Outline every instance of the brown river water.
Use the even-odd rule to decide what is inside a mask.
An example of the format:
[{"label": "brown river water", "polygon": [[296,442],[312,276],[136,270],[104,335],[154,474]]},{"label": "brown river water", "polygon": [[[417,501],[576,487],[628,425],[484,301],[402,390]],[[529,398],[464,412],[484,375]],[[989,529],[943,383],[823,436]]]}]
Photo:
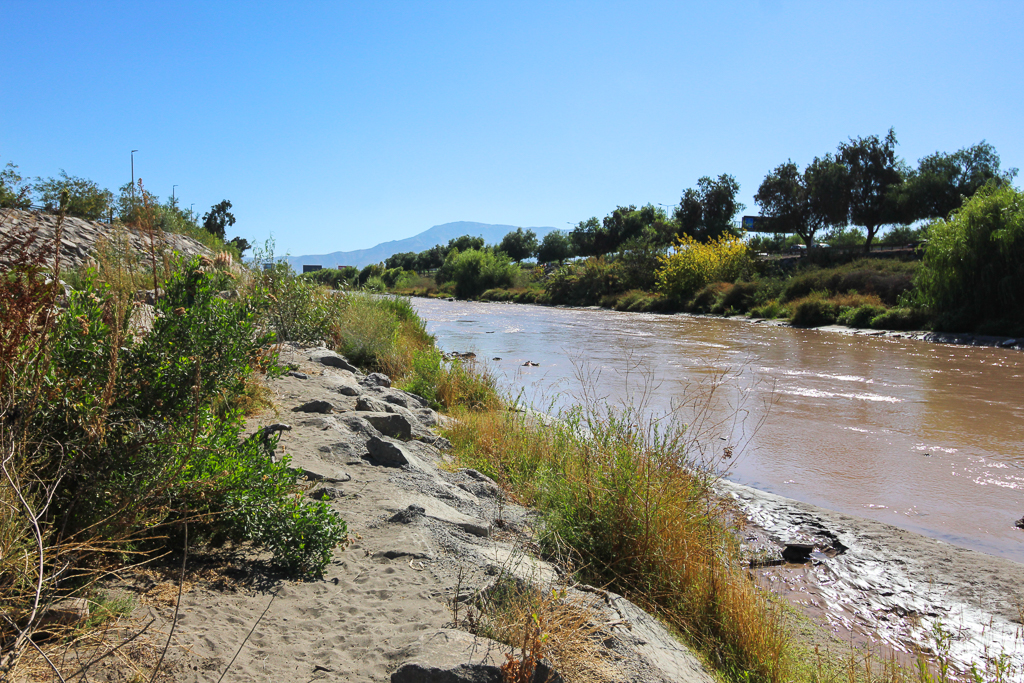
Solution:
[{"label": "brown river water", "polygon": [[[489,303],[415,299],[413,303],[444,351],[474,352],[497,374],[505,389],[547,412],[565,407],[584,395],[580,376],[587,377],[588,392],[612,403],[639,402],[653,414],[665,414],[693,395],[693,387],[725,375],[716,406],[721,444],[737,445],[726,476],[730,480],[840,512],[885,522],[960,546],[1024,563],[1024,531],[1013,526],[1024,514],[1024,351],[960,346],[759,324],[742,320]],[[738,405],[751,411],[747,420],[730,420]],[[760,429],[753,429],[766,404],[771,406]]]}]

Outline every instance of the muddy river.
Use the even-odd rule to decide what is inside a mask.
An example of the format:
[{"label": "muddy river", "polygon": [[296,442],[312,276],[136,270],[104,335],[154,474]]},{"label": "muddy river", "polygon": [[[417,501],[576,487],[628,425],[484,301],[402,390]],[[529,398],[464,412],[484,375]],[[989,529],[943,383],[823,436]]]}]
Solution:
[{"label": "muddy river", "polygon": [[475,352],[498,376],[506,389],[543,410],[558,409],[585,397],[638,404],[653,415],[690,407],[699,389],[720,382],[707,422],[708,449],[720,454],[726,444],[735,452],[725,463],[733,481],[837,511],[884,522],[971,549],[1024,563],[1024,532],[1013,525],[1024,513],[1024,353],[1018,350],[968,347],[781,327],[738,320],[436,300],[412,300],[444,351]]}]

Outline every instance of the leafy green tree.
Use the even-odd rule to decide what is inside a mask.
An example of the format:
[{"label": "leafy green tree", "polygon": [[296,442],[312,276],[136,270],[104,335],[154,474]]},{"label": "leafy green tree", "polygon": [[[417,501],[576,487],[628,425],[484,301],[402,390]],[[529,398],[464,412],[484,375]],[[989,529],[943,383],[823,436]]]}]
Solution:
[{"label": "leafy green tree", "polygon": [[233,206],[229,200],[224,200],[211,207],[210,211],[203,215],[203,227],[210,233],[218,237],[222,240],[225,240],[226,228],[235,224],[236,220],[230,210]]},{"label": "leafy green tree", "polygon": [[18,171],[18,166],[9,161],[0,173],[0,208],[11,208],[26,209],[31,206],[31,187],[23,178]]},{"label": "leafy green tree", "polygon": [[448,251],[445,246],[440,244],[423,251],[416,255],[415,267],[411,269],[419,272],[439,269],[444,263]]},{"label": "leafy green tree", "polygon": [[569,238],[573,256],[584,257],[596,256],[607,253],[608,240],[607,231],[597,217],[592,217],[584,221],[580,221],[570,233]]},{"label": "leafy green tree", "polygon": [[386,268],[391,269],[397,268],[401,270],[416,270],[417,256],[415,252],[396,253],[389,257],[385,261]]},{"label": "leafy green tree", "polygon": [[1000,185],[1010,184],[1018,172],[1015,168],[1004,171],[1000,169],[1000,159],[994,147],[984,141],[950,154],[937,152],[919,160],[918,168],[910,173],[906,183],[905,198],[912,219],[943,218],[962,205],[963,201],[977,192],[981,187],[990,182]]},{"label": "leafy green tree", "polygon": [[484,238],[468,235],[464,235],[459,237],[451,239],[448,244],[446,254],[456,248],[459,252],[470,250],[480,250],[484,248]]},{"label": "leafy green tree", "polygon": [[840,144],[837,158],[848,169],[850,188],[849,211],[849,222],[864,227],[866,232],[865,250],[869,252],[874,237],[882,226],[906,222],[907,214],[901,209],[900,192],[907,171],[902,161],[895,153],[897,142],[895,131],[891,128],[885,138],[881,139],[875,135],[850,140]]},{"label": "leafy green tree", "polygon": [[734,224],[734,218],[746,207],[736,199],[740,186],[733,176],[723,173],[716,180],[706,176],[699,178],[696,188],[687,189],[683,194],[674,215],[680,234],[688,235],[700,241],[708,241],[724,235],[739,236]]},{"label": "leafy green tree", "polygon": [[602,223],[606,237],[603,253],[621,250],[626,243],[634,244],[639,241],[653,245],[667,246],[672,243],[676,232],[676,226],[669,219],[664,209],[649,203],[639,209],[633,205],[617,207],[613,212],[604,218]]},{"label": "leafy green tree", "polygon": [[501,252],[507,254],[511,259],[517,263],[521,263],[524,259],[532,257],[538,246],[538,242],[536,234],[533,230],[528,230],[524,231],[521,227],[515,230],[506,234],[497,248]]},{"label": "leafy green tree", "polygon": [[119,188],[119,196],[116,203],[117,207],[117,216],[124,223],[128,225],[141,225],[144,220],[153,220],[155,208],[159,206],[159,198],[146,190],[140,178],[135,186],[130,182]]},{"label": "leafy green tree", "polygon": [[916,283],[922,301],[937,317],[940,327],[955,330],[976,330],[999,334],[1024,334],[1024,232],[1024,194],[1011,186],[985,185],[947,218],[936,221],[928,227],[928,244]]},{"label": "leafy green tree", "polygon": [[566,259],[571,256],[571,245],[568,237],[564,231],[554,230],[547,233],[537,248],[535,254],[539,263],[545,263],[558,262],[561,266]]},{"label": "leafy green tree", "polygon": [[101,188],[94,182],[87,179],[69,175],[62,169],[59,176],[45,179],[37,178],[35,188],[41,202],[47,211],[55,212],[61,208],[61,193],[67,191],[64,209],[66,215],[95,221],[107,217],[112,211],[113,195],[109,190]]},{"label": "leafy green tree", "polygon": [[252,246],[247,239],[235,236],[228,243],[236,248],[240,257],[244,256],[244,252],[250,249]]},{"label": "leafy green tree", "polygon": [[796,164],[790,161],[780,165],[766,176],[755,196],[755,200],[774,231],[780,233],[796,233],[809,249],[813,245],[815,233],[827,227],[844,225],[846,220],[849,182],[845,166],[837,161],[829,154],[822,158],[816,158],[801,174]]}]

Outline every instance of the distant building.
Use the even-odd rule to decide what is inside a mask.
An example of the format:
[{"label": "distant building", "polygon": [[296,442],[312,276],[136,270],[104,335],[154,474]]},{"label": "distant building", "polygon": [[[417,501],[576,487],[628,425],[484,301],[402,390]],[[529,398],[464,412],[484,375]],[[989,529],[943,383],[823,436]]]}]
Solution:
[{"label": "distant building", "polygon": [[322,265],[303,265],[303,273],[312,272],[322,270]]}]

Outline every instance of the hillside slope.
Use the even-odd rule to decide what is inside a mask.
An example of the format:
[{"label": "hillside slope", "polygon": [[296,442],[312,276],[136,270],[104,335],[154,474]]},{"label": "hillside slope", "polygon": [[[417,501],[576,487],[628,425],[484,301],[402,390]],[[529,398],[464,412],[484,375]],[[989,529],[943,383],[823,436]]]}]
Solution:
[{"label": "hillside slope", "polygon": [[[110,224],[68,217],[63,222],[61,240],[61,269],[73,269],[79,267],[94,253],[100,240],[114,236],[116,228]],[[21,240],[20,235],[33,235],[41,246],[53,243],[58,220],[57,215],[13,209],[0,209],[0,244],[6,244],[10,236]],[[186,256],[202,255],[212,258],[215,254],[203,244],[187,236],[171,233],[161,233],[157,253],[166,248]],[[132,249],[140,254],[148,254],[150,249],[149,238],[135,229],[124,228]],[[5,254],[0,253],[0,266],[4,263]]]}]

